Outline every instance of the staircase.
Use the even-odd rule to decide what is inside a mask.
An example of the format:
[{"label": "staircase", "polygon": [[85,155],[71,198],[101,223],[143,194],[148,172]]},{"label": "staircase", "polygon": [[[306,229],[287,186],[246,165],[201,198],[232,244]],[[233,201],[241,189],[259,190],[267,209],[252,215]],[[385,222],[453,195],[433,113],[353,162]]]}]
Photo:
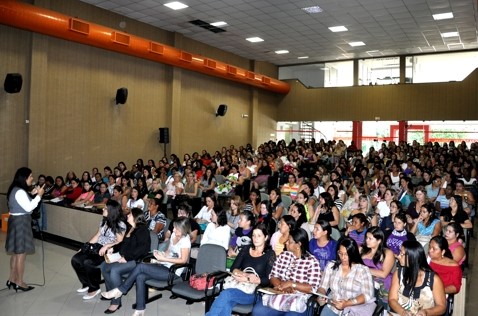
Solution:
[{"label": "staircase", "polygon": [[304,139],[307,142],[311,141],[314,136],[315,130],[313,121],[300,121],[299,126],[299,135],[300,139]]}]

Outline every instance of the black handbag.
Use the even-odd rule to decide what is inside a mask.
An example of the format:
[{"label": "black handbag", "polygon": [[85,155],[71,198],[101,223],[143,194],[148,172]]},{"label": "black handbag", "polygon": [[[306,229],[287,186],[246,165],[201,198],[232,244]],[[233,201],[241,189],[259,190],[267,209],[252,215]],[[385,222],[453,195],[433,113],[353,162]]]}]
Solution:
[{"label": "black handbag", "polygon": [[91,256],[94,255],[99,256],[99,250],[104,246],[98,243],[92,243],[86,242],[82,247],[82,252]]}]

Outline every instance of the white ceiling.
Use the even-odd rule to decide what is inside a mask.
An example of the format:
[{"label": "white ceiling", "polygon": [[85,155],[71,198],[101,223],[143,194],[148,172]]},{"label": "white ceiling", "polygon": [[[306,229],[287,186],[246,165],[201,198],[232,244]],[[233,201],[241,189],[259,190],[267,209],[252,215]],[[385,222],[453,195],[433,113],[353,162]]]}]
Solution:
[{"label": "white ceiling", "polygon": [[[185,36],[252,60],[265,61],[278,65],[284,65],[357,58],[364,58],[395,55],[478,49],[478,21],[477,0],[179,0],[190,7],[178,11],[174,11],[164,6],[170,0],[80,0],[168,31],[181,33]],[[224,20],[229,25],[222,27],[227,32],[215,33],[187,22],[198,19],[210,23]],[[434,21],[432,14],[453,12],[454,18],[446,20]],[[300,9],[317,5],[324,11],[317,14],[309,14]],[[343,25],[349,30],[347,32],[333,33],[327,27]],[[258,43],[250,43],[244,39],[253,36],[261,37],[265,41]],[[460,32],[458,37],[444,38],[440,35],[445,32]],[[348,42],[363,41],[365,46],[351,47]],[[290,54],[278,55],[273,51],[287,49]],[[301,56],[309,56],[309,59],[297,59]],[[127,24],[123,30],[129,30]]]}]

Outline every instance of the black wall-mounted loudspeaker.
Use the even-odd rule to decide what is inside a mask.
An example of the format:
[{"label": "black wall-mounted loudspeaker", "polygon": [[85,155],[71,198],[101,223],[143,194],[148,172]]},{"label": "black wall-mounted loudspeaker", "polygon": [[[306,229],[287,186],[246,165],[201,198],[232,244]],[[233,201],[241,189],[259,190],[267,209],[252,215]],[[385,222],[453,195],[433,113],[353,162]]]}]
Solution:
[{"label": "black wall-mounted loudspeaker", "polygon": [[115,100],[116,100],[116,104],[125,104],[127,100],[128,94],[128,89],[123,87],[124,88],[120,88],[117,90]]},{"label": "black wall-mounted loudspeaker", "polygon": [[168,144],[169,142],[169,128],[165,128],[167,127],[163,128],[159,128],[159,143]]},{"label": "black wall-mounted loudspeaker", "polygon": [[216,113],[216,117],[219,116],[224,116],[226,114],[227,110],[227,105],[223,104],[220,104],[218,108]]},{"label": "black wall-mounted loudspeaker", "polygon": [[4,90],[8,93],[17,93],[21,91],[23,79],[22,81],[22,75],[18,73],[8,73],[6,77],[4,83]]}]

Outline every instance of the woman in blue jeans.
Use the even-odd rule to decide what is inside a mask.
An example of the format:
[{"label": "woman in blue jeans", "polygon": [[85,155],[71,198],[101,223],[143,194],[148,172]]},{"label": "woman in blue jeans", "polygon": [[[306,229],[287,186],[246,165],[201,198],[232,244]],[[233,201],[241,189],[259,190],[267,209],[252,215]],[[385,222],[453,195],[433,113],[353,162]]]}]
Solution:
[{"label": "woman in blue jeans", "polygon": [[[131,272],[136,266],[136,262],[147,254],[150,250],[150,246],[151,242],[150,235],[146,222],[145,217],[142,210],[138,208],[133,208],[127,216],[127,221],[130,226],[130,228],[123,240],[119,252],[121,257],[117,262],[111,263],[102,262],[101,270],[105,280],[106,289],[109,290],[113,289],[121,285],[122,277],[123,274]],[[111,314],[117,311],[121,306],[121,298],[116,299],[112,299],[109,308],[104,312],[107,314]]]},{"label": "woman in blue jeans", "polygon": [[[275,260],[275,254],[269,244],[269,235],[267,225],[260,224],[253,228],[252,237],[252,245],[243,247],[236,258],[231,268],[232,274],[235,279],[241,282],[248,282],[258,285],[265,286],[269,284],[269,275]],[[215,316],[230,315],[234,306],[238,304],[251,304],[254,302],[255,294],[248,294],[238,289],[224,289],[215,300],[210,310],[205,316]],[[248,267],[252,267],[258,275],[258,277],[252,273],[246,273],[242,271]]]},{"label": "woman in blue jeans", "polygon": [[[120,286],[102,294],[103,297],[109,299],[118,299],[124,294],[136,283],[136,310],[133,315],[137,316],[144,315],[146,301],[146,281],[151,279],[163,281],[168,280],[169,271],[169,267],[175,264],[183,264],[187,262],[190,254],[191,244],[189,235],[190,231],[190,226],[189,219],[185,217],[179,217],[173,221],[173,232],[170,239],[168,248],[166,252],[153,251],[154,257],[160,264],[138,264],[130,274],[126,280]],[[177,278],[183,273],[184,268],[176,269]]]}]

